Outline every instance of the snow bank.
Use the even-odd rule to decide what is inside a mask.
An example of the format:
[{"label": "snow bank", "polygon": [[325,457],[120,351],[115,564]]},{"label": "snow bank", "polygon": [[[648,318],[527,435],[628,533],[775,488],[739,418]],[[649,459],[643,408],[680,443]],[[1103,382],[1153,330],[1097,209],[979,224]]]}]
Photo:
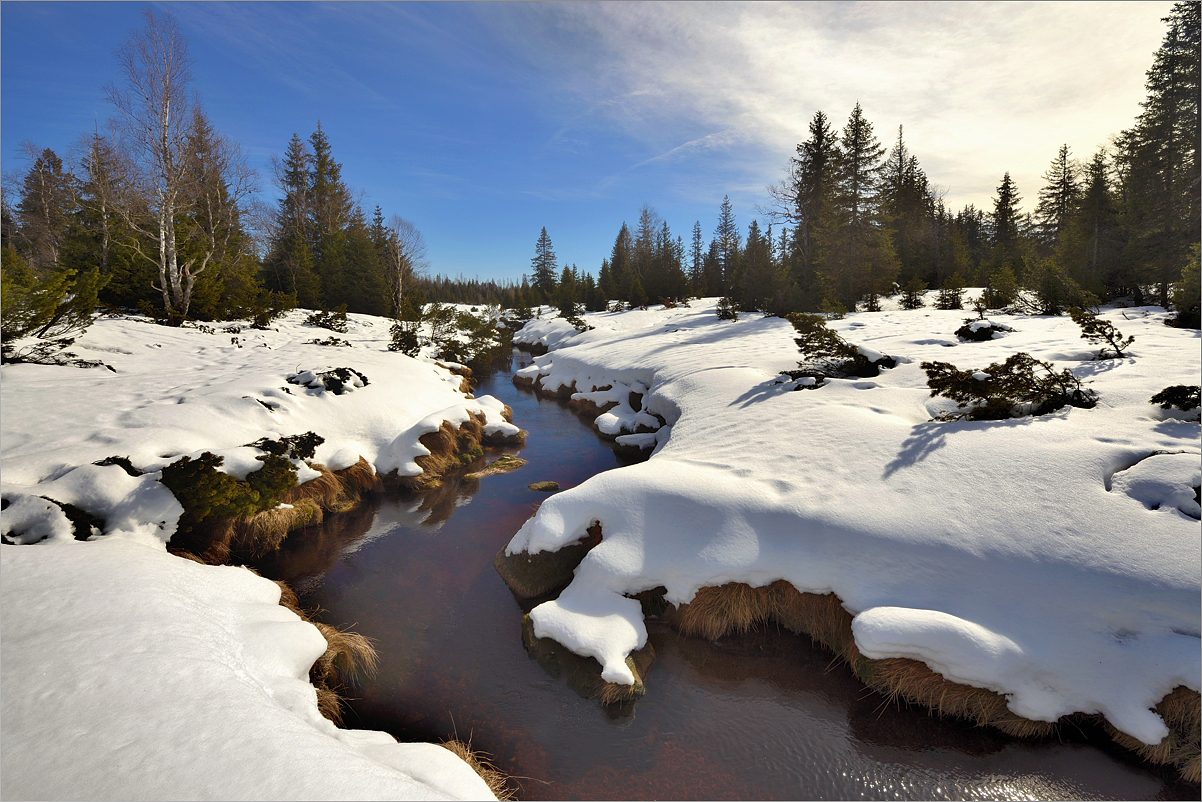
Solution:
[{"label": "snow bank", "polygon": [[470,767],[448,751],[433,744],[398,744],[386,733],[340,730],[320,715],[307,671],[327,645],[317,629],[278,604],[279,586],[242,568],[206,566],[169,555],[160,547],[117,536],[95,542],[51,541],[35,546],[0,546],[0,600],[2,604],[3,722],[0,766],[6,799],[85,799],[395,799],[492,798],[489,789]]},{"label": "snow bank", "polygon": [[[606,472],[548,499],[508,544],[507,552],[553,550],[581,538],[592,521],[601,521],[604,540],[587,555],[563,595],[532,610],[536,632],[601,661],[607,680],[631,683],[624,656],[647,641],[640,609],[627,595],[663,585],[671,603],[689,602],[700,587],[740,581],[758,587],[783,578],[802,592],[837,594],[852,615],[856,644],[868,658],[917,658],[952,680],[1004,693],[1014,713],[1045,722],[1073,712],[1102,713],[1119,729],[1149,744],[1162,740],[1168,729],[1150,708],[1176,685],[1200,689],[1202,554],[1194,493],[1201,454],[1198,423],[1167,419],[1147,400],[1166,385],[1197,383],[1200,369],[1198,333],[1166,327],[1160,308],[1104,312],[1102,317],[1137,338],[1139,356],[1099,363],[1068,317],[1001,317],[1013,330],[1003,339],[956,344],[951,338],[967,313],[927,309],[851,314],[831,326],[860,348],[901,357],[898,366],[871,380],[829,379],[825,386],[797,393],[777,375],[799,361],[790,323],[752,314],[737,322],[718,321],[712,300],[677,309],[588,315],[592,331],[571,334],[562,320],[534,321],[515,339],[564,344],[527,369],[547,389],[573,385],[583,394],[608,384],[645,382],[641,411],[662,421],[656,453],[645,463]],[[1099,407],[1000,422],[929,422],[947,401],[930,398],[921,361],[950,361],[962,369],[978,369],[1020,350],[1071,369],[1101,394]],[[625,432],[629,413],[619,407],[597,419],[598,427]]]},{"label": "snow bank", "polygon": [[[446,420],[458,425],[472,413],[485,415],[487,434],[513,435],[519,430],[502,418],[503,404],[494,398],[467,399],[460,391],[462,379],[427,359],[413,359],[388,350],[390,320],[364,315],[348,315],[348,331],[340,336],[352,347],[329,347],[308,343],[330,333],[303,323],[307,313],[297,309],[275,322],[269,331],[218,329],[214,335],[195,328],[168,328],[135,319],[98,319],[71,348],[82,356],[101,358],[117,371],[20,364],[2,367],[3,495],[7,500],[43,496],[74,504],[106,521],[105,531],[161,540],[171,536],[181,511],[157,480],[158,471],[177,459],[210,451],[225,458],[222,470],[241,479],[262,465],[254,458],[263,452],[246,446],[263,437],[273,438],[313,431],[325,438],[314,458],[334,471],[351,466],[362,456],[381,473],[420,474],[415,457],[430,453],[417,440]],[[353,374],[340,395],[326,388],[316,374],[345,366],[367,377],[366,385]],[[148,476],[132,478],[120,467],[91,465],[112,456],[123,456]],[[319,476],[315,471],[302,470],[301,481]]]},{"label": "snow bank", "polygon": [[[165,548],[183,510],[158,479],[164,465],[208,450],[225,457],[224,471],[241,478],[260,467],[252,441],[313,431],[325,438],[315,458],[336,471],[365,457],[380,472],[421,473],[413,458],[429,453],[417,440],[442,424],[484,415],[486,433],[514,434],[496,398],[469,399],[460,390],[462,378],[431,362],[388,352],[389,320],[348,315],[350,348],[309,344],[329,333],[303,324],[305,311],[285,315],[272,330],[168,328],[133,319],[99,319],[71,348],[85,358],[100,358],[116,370],[18,364],[2,367],[0,435],[4,508],[0,525],[7,538],[32,545],[0,545],[2,712],[0,768],[7,798],[332,798],[492,798],[487,786],[461,758],[433,744],[398,744],[386,733],[337,729],[320,715],[307,672],[327,644],[317,629],[278,604],[280,587],[241,568],[205,566],[170,555]],[[40,496],[76,506],[105,522],[88,543],[77,541],[66,513]],[[357,370],[340,395],[317,375],[337,366]],[[125,457],[145,475],[132,476],[119,465],[94,465],[110,457]],[[300,481],[321,475],[301,465]]]}]

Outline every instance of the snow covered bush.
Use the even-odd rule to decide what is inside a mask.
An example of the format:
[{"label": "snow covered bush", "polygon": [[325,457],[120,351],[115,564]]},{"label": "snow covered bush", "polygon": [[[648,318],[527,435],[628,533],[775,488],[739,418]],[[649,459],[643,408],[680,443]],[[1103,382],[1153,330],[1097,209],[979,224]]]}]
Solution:
[{"label": "snow covered bush", "polygon": [[339,367],[320,372],[308,371],[287,375],[286,381],[291,384],[299,385],[319,391],[327,390],[336,395],[341,395],[357,388],[361,388],[369,385],[369,381],[366,375],[352,368],[346,367]]},{"label": "snow covered bush", "polygon": [[1083,387],[1081,382],[1067,369],[1057,372],[1050,363],[1038,360],[1023,351],[1010,356],[1002,364],[994,363],[981,370],[961,371],[949,363],[934,361],[921,363],[921,368],[926,372],[932,397],[938,395],[954,400],[966,412],[940,415],[939,420],[1003,420],[1024,415],[1043,415],[1068,406],[1091,408],[1097,404],[1097,394]]},{"label": "snow covered bush", "polygon": [[828,375],[840,378],[851,376],[862,377],[878,376],[881,368],[893,368],[897,362],[891,357],[851,344],[826,325],[826,320],[821,315],[794,313],[786,316],[799,335],[795,341],[804,358],[798,365],[803,369],[819,369]]},{"label": "snow covered bush", "polygon": [[277,440],[272,440],[264,437],[248,445],[268,453],[293,459],[312,460],[315,455],[316,448],[325,442],[324,438],[312,431],[301,434],[281,437]]},{"label": "snow covered bush", "polygon": [[1107,321],[1100,319],[1097,315],[1079,307],[1070,307],[1067,311],[1072,320],[1081,328],[1081,337],[1094,344],[1107,344],[1109,348],[1103,347],[1094,358],[1098,360],[1122,358],[1124,350],[1130,346],[1135,340],[1135,336],[1130,336],[1124,339],[1122,334],[1117,328]]},{"label": "snow covered bush", "polygon": [[957,329],[955,333],[961,340],[976,342],[988,341],[1006,332],[1012,332],[1013,328],[1007,325],[982,318],[976,319],[969,318],[964,320],[964,325]]},{"label": "snow covered bush", "polygon": [[1174,407],[1182,411],[1188,411],[1199,409],[1202,392],[1202,386],[1174,385],[1165,388],[1151,397],[1149,403],[1158,404],[1161,408],[1166,410]]},{"label": "snow covered bush", "polygon": [[336,337],[331,336],[324,339],[319,339],[315,338],[304,343],[306,344],[334,347],[351,347],[352,345],[349,341]]}]

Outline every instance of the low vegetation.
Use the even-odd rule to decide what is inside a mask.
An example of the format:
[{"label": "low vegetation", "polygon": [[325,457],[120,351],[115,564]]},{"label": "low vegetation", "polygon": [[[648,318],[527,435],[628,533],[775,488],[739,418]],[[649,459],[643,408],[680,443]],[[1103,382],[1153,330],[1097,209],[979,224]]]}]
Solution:
[{"label": "low vegetation", "polygon": [[1068,406],[1091,408],[1097,404],[1097,394],[1083,387],[1082,382],[1067,369],[1057,371],[1050,363],[1039,360],[1024,352],[1017,352],[1001,363],[993,363],[980,370],[961,371],[950,363],[935,361],[921,363],[921,368],[926,372],[932,397],[942,396],[955,401],[962,412],[941,415],[939,420],[1003,420],[1024,415],[1043,415]]}]

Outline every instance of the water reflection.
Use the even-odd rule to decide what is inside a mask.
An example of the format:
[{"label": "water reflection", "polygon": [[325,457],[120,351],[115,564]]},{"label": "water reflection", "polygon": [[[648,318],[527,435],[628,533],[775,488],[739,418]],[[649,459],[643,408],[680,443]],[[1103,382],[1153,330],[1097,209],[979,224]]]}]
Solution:
[{"label": "water reflection", "polygon": [[350,625],[377,640],[382,669],[351,704],[347,725],[382,729],[412,741],[468,736],[519,782],[524,799],[573,799],[1128,798],[1197,798],[1198,789],[1175,780],[1170,772],[1148,770],[1111,746],[1086,744],[1087,733],[1064,733],[1069,742],[1018,742],[997,733],[884,702],[807,639],[768,629],[717,642],[683,638],[653,620],[648,633],[659,658],[647,675],[648,693],[628,715],[613,717],[540,668],[521,648],[520,608],[491,566],[492,558],[547,495],[526,490],[530,482],[553,479],[566,489],[620,463],[606,444],[562,405],[516,389],[502,373],[478,388],[512,405],[516,422],[531,433],[520,455],[531,462],[516,471],[475,481],[452,481],[427,497],[385,498],[345,523],[334,517],[310,553],[291,554],[276,567],[303,593],[302,603],[322,608],[321,619],[336,626]]}]

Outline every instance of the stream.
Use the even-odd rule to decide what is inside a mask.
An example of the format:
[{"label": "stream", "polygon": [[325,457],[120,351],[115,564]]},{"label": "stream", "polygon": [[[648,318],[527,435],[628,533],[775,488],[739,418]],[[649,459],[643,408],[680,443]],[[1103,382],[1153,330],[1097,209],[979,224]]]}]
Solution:
[{"label": "stream", "polygon": [[1178,779],[1174,770],[1148,768],[1097,732],[1062,732],[1060,740],[1028,742],[888,702],[865,689],[848,670],[806,638],[773,629],[725,639],[718,643],[681,637],[660,623],[648,621],[649,637],[658,657],[646,676],[647,694],[625,715],[578,696],[564,681],[548,675],[521,646],[521,608],[493,568],[492,559],[548,495],[526,489],[531,482],[554,479],[565,490],[622,463],[605,441],[563,404],[513,387],[512,371],[530,363],[530,356],[515,350],[511,368],[483,379],[475,393],[495,395],[513,408],[513,422],[530,432],[525,447],[507,450],[530,461],[519,470],[474,481],[453,478],[427,495],[378,499],[351,513],[332,517],[300,551],[289,548],[264,573],[289,581],[318,620],[372,637],[380,654],[380,671],[360,685],[345,717],[345,726],[385,730],[402,740],[443,740],[454,735],[489,755],[496,766],[513,777],[520,799],[1092,799],[1197,799],[1197,788]]}]

